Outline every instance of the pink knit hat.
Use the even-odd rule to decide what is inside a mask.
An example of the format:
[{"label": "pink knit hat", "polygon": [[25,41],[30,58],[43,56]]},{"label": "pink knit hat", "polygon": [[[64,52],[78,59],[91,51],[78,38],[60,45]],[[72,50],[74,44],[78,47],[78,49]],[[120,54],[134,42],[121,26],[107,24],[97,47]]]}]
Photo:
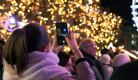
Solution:
[{"label": "pink knit hat", "polygon": [[99,58],[99,61],[102,63],[106,64],[110,64],[110,60],[111,60],[110,56],[108,54],[104,54],[103,56]]},{"label": "pink knit hat", "polygon": [[130,59],[128,55],[126,54],[121,53],[123,54],[119,54],[114,57],[112,64],[112,66],[117,68],[118,67],[131,61],[130,60]]}]

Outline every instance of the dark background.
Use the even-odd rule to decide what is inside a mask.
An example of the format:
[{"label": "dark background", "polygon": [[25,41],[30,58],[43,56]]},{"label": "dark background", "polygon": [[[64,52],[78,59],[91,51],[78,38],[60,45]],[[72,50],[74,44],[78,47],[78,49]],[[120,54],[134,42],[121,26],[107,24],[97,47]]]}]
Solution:
[{"label": "dark background", "polygon": [[126,26],[133,26],[132,16],[133,17],[131,14],[132,11],[130,7],[132,4],[132,0],[101,0],[101,6],[105,8],[108,7],[111,14],[112,13],[113,13],[120,16],[126,20],[128,21],[123,25]]}]

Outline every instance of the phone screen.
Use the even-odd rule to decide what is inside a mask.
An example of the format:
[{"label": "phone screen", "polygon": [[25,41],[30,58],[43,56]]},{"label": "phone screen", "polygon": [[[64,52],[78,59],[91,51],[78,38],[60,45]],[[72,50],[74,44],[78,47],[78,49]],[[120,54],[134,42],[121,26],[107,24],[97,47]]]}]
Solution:
[{"label": "phone screen", "polygon": [[67,43],[65,39],[65,36],[69,37],[68,36],[68,32],[67,23],[65,22],[58,22],[60,23],[56,23],[56,28],[57,32],[58,40],[59,45],[67,45]]}]

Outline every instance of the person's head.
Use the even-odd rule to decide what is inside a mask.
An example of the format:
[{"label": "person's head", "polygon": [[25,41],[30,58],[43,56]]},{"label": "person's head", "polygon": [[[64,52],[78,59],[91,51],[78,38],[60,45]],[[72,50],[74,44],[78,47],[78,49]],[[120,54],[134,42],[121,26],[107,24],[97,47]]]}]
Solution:
[{"label": "person's head", "polygon": [[119,67],[120,66],[125,64],[131,61],[130,60],[130,59],[128,55],[123,53],[121,54],[119,54],[114,57],[112,64],[112,66],[114,69]]},{"label": "person's head", "polygon": [[109,55],[107,54],[103,55],[103,56],[99,58],[99,61],[104,64],[109,65],[111,64],[111,59]]},{"label": "person's head", "polygon": [[67,53],[60,51],[59,50],[58,56],[60,60],[60,62],[58,64],[66,69],[71,73],[73,71],[71,58],[70,55],[67,54]]},{"label": "person's head", "polygon": [[21,73],[26,69],[28,61],[28,53],[35,51],[46,52],[48,52],[50,49],[50,40],[49,36],[44,27],[41,26],[37,24],[32,23],[30,24],[29,24],[25,26],[23,27],[25,28],[15,30],[9,38],[4,48],[4,58],[6,61],[7,62],[14,68],[14,65],[16,65],[17,69],[17,73],[19,77]]},{"label": "person's head", "polygon": [[79,48],[85,52],[93,56],[96,56],[97,48],[95,43],[91,38],[87,38],[83,40],[82,40],[79,45]]},{"label": "person's head", "polygon": [[102,56],[104,54],[109,54],[110,52],[107,48],[105,48],[102,50],[101,51]]},{"label": "person's head", "polygon": [[4,63],[3,62],[3,56],[2,58],[3,52],[3,46],[0,42],[0,64]]}]

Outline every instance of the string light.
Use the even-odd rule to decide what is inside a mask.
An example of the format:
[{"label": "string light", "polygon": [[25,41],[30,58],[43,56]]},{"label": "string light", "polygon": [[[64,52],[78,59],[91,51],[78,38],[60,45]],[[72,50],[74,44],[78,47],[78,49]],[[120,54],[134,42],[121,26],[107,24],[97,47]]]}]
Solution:
[{"label": "string light", "polygon": [[[0,4],[0,17],[2,14],[5,18],[5,20],[9,19],[11,17],[16,14],[16,15],[20,16],[16,19],[18,20],[19,17],[21,21],[20,22],[25,25],[29,23],[36,23],[46,27],[51,37],[49,38],[53,38],[53,30],[55,30],[55,23],[58,21],[64,22],[68,22],[69,23],[68,26],[70,30],[74,32],[75,35],[74,35],[78,41],[78,42],[85,38],[92,38],[97,44],[104,45],[98,48],[99,50],[103,48],[101,47],[108,47],[106,46],[110,43],[108,42],[112,42],[116,43],[118,41],[117,38],[119,31],[120,33],[120,29],[119,27],[121,24],[122,20],[120,16],[116,16],[115,14],[111,13],[107,13],[106,11],[102,12],[102,11],[98,4],[101,1],[97,0],[90,0],[88,1],[78,0],[71,1],[73,0],[56,0],[52,2],[49,1],[51,0],[35,0],[37,1],[31,0],[25,0],[27,1],[21,0],[19,4],[16,0],[8,0],[10,6],[8,6],[5,4]],[[6,32],[4,31],[3,32],[0,36],[5,36],[4,40],[5,39],[7,39],[7,34],[9,37],[12,32],[7,32],[7,31],[8,27],[7,25],[7,27],[2,30],[7,30],[6,31]],[[17,27],[18,26],[14,26],[20,24],[15,24],[12,27],[13,29]],[[7,12],[3,12],[4,9]],[[2,25],[0,22],[0,26]],[[64,50],[68,50],[70,49],[66,49]]]}]

